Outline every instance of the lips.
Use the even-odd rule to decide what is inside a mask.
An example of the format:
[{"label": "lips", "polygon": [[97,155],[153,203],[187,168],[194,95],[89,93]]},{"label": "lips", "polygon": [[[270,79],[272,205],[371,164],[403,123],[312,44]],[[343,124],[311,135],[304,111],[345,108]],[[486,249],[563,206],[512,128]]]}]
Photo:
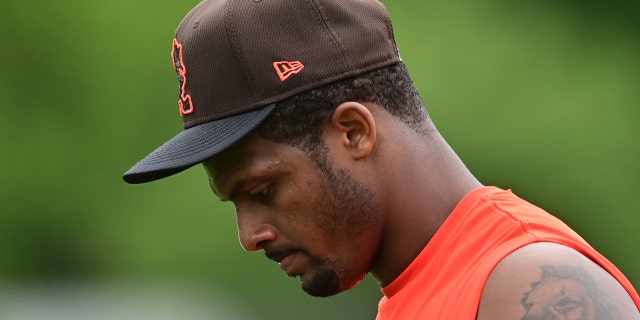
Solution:
[{"label": "lips", "polygon": [[292,253],[284,257],[279,263],[280,267],[287,275],[292,276],[294,275],[291,267],[293,263],[293,261],[296,255],[296,253]]},{"label": "lips", "polygon": [[270,259],[278,263],[281,269],[289,276],[294,276],[296,275],[293,267],[295,258],[298,252],[294,250],[270,250],[265,252],[265,255]]}]

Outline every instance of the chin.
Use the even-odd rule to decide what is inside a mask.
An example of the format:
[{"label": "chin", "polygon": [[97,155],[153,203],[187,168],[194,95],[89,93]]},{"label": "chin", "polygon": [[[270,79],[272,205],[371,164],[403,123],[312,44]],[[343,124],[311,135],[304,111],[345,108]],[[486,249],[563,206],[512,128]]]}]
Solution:
[{"label": "chin", "polygon": [[329,297],[350,289],[358,285],[364,278],[366,274],[356,277],[347,277],[346,281],[340,281],[338,274],[334,269],[322,269],[312,275],[301,275],[301,288],[308,294],[315,297]]},{"label": "chin", "polygon": [[305,292],[311,296],[316,297],[323,298],[333,296],[343,291],[337,290],[331,290],[319,289],[315,287],[310,287],[310,288],[303,286],[302,287],[302,288]]}]

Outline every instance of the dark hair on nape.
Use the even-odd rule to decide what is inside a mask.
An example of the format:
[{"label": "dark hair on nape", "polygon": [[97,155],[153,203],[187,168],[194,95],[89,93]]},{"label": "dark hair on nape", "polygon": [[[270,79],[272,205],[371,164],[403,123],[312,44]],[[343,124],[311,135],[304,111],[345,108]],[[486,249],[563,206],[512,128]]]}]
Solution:
[{"label": "dark hair on nape", "polygon": [[308,153],[311,159],[320,165],[323,161],[327,148],[322,139],[322,131],[329,122],[334,111],[340,104],[349,101],[375,103],[419,133],[426,134],[432,129],[428,114],[416,89],[406,67],[403,63],[400,63],[372,71],[355,77],[337,81],[297,95],[279,102],[273,112],[256,130],[262,138],[288,144]]}]

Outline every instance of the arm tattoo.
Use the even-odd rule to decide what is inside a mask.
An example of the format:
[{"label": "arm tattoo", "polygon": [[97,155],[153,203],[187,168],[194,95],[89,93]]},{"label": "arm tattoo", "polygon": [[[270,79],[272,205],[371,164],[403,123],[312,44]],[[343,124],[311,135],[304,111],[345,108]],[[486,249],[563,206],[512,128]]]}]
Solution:
[{"label": "arm tattoo", "polygon": [[542,274],[539,281],[532,283],[532,289],[522,297],[521,303],[526,310],[526,315],[520,320],[623,320],[617,308],[595,283],[589,275],[579,268],[570,266],[546,266],[541,266]]}]

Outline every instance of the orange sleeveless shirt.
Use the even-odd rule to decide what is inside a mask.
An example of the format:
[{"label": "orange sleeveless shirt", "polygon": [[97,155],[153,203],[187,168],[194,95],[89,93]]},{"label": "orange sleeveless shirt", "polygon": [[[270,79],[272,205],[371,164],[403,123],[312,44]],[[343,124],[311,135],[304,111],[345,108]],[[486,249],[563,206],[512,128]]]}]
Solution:
[{"label": "orange sleeveless shirt", "polygon": [[562,222],[541,209],[519,198],[512,193],[495,187],[482,187],[474,190],[465,196],[422,251],[400,276],[381,290],[384,294],[379,303],[377,320],[449,319],[464,320],[476,319],[477,311],[484,285],[493,268],[507,255],[525,245],[537,242],[553,242],[573,248],[597,263],[617,279],[626,290],[640,310],[640,298],[626,277],[609,261],[594,249],[575,232]]}]

